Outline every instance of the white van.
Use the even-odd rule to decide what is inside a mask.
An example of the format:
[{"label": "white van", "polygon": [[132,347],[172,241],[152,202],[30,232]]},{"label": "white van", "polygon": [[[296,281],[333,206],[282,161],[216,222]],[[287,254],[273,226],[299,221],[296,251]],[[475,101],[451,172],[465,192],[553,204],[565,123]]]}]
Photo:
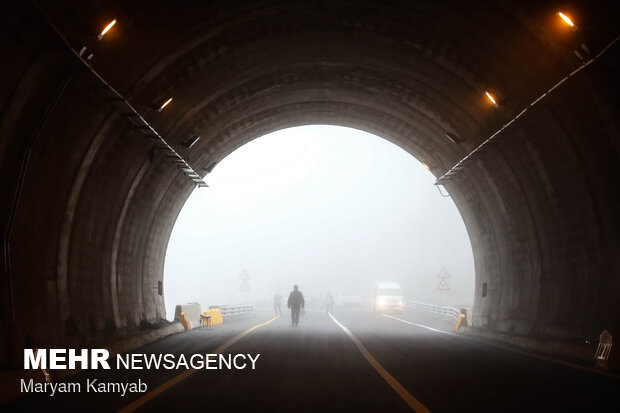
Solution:
[{"label": "white van", "polygon": [[398,283],[385,283],[383,282],[375,284],[373,291],[372,304],[372,311],[379,313],[402,313],[404,310],[404,298],[401,287]]}]

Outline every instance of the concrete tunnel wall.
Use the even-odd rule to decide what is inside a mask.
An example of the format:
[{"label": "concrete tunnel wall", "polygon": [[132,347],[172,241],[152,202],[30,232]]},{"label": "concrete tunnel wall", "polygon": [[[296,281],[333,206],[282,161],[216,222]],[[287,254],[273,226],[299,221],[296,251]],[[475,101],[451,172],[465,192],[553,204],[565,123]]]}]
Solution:
[{"label": "concrete tunnel wall", "polygon": [[[255,137],[289,126],[320,123],[356,127],[389,139],[429,165],[438,177],[579,64],[572,50],[584,39],[595,54],[614,38],[616,28],[603,3],[573,3],[567,7],[580,19],[581,30],[575,34],[556,23],[558,3],[461,2],[266,1],[213,3],[84,2],[62,1],[37,8],[27,2],[3,5],[1,36],[6,62],[0,82],[0,159],[3,247],[1,366],[15,365],[22,348],[103,344],[161,324],[165,309],[163,299],[152,286],[162,279],[165,250],[175,219],[194,186],[151,142],[118,112],[51,27],[48,18],[77,51],[85,44],[95,55],[91,66],[124,96],[198,170],[205,169]],[[619,206],[617,191],[620,139],[618,120],[618,45],[613,46],[596,62],[580,72],[539,103],[483,150],[468,167],[445,184],[462,215],[471,238],[476,268],[474,324],[480,330],[576,343],[596,336],[604,328],[620,328]],[[94,37],[112,17],[119,23],[100,43]],[[487,89],[499,97],[498,109],[483,99]],[[202,138],[190,151],[181,144],[196,134]],[[160,113],[158,105],[170,95],[175,100]],[[488,295],[482,298],[482,283],[487,283]]]}]

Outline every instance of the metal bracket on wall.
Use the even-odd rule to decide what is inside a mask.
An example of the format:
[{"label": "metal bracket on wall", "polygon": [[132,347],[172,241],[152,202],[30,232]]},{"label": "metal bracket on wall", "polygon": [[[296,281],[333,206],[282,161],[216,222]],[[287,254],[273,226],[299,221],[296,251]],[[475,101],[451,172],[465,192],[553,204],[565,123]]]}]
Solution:
[{"label": "metal bracket on wall", "polygon": [[171,158],[180,170],[199,187],[209,187],[206,183],[184,158],[171,147],[166,141],[144,118],[129,102],[92,68],[87,60],[71,46],[65,37],[48,17],[44,13],[37,3],[33,2],[35,6],[47,21],[49,25],[72,54],[80,63],[81,67],[87,71],[91,76],[95,78],[96,83],[95,88],[104,95],[106,100],[113,104],[115,108],[139,130],[145,136],[155,141],[155,146],[165,153],[167,158]]},{"label": "metal bracket on wall", "polygon": [[513,119],[506,123],[498,130],[485,140],[451,168],[446,173],[436,180],[435,185],[442,185],[456,175],[467,166],[470,162],[475,160],[475,155],[494,140],[499,134],[516,121],[532,107],[544,99],[547,95],[583,69],[590,65],[594,62],[619,40],[620,36],[616,36],[613,40],[594,57],[588,61],[584,61],[581,65],[566,76],[545,92],[527,106],[520,112]]},{"label": "metal bracket on wall", "polygon": [[105,93],[113,94],[119,99],[114,99],[113,103],[120,112],[145,136],[156,141],[156,148],[162,151],[167,158],[171,159],[184,174],[188,177],[199,187],[205,187],[209,186],[204,181],[185,159],[173,149],[159,133],[140,115],[134,107],[115,90],[104,81],[94,70],[93,74],[99,78],[101,82],[103,82],[110,88]]}]

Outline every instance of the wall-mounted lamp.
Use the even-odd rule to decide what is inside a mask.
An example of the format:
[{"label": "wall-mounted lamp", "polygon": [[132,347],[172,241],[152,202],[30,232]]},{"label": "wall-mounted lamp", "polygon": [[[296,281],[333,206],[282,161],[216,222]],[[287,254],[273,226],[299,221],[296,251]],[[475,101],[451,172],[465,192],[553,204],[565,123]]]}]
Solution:
[{"label": "wall-mounted lamp", "polygon": [[116,18],[106,25],[106,26],[98,36],[97,35],[98,40],[102,40],[102,39],[107,32],[116,24]]},{"label": "wall-mounted lamp", "polygon": [[453,143],[456,144],[463,140],[454,134],[450,132],[445,132],[445,137]]},{"label": "wall-mounted lamp", "polygon": [[162,103],[158,110],[158,112],[161,112],[166,106],[170,104],[173,99],[172,96]]},{"label": "wall-mounted lamp", "polygon": [[183,143],[183,146],[187,148],[187,149],[191,149],[200,139],[200,136],[194,136],[192,137]]},{"label": "wall-mounted lamp", "polygon": [[574,24],[574,22],[565,14],[561,12],[557,12],[558,16],[562,19],[564,23],[571,27],[573,31],[576,31],[578,28],[578,26]]},{"label": "wall-mounted lamp", "polygon": [[212,173],[211,172],[217,164],[217,162],[213,162],[206,167],[202,168],[202,170],[208,174],[208,173]]},{"label": "wall-mounted lamp", "polygon": [[496,99],[487,91],[486,90],[485,94],[488,100],[496,107],[498,106]]}]

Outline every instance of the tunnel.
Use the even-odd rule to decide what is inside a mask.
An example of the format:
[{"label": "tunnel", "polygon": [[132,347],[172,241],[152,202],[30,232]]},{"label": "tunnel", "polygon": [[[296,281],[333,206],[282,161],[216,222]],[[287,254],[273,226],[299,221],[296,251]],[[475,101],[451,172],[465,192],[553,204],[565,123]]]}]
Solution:
[{"label": "tunnel", "polygon": [[[580,355],[583,344],[597,339],[602,330],[620,329],[620,203],[618,197],[620,142],[618,23],[606,2],[412,1],[256,1],[222,2],[64,1],[2,2],[1,40],[3,54],[0,120],[1,229],[3,234],[1,368],[20,367],[22,349],[105,345],[145,330],[155,330],[167,326],[161,284],[166,247],[177,216],[193,190],[208,191],[208,174],[225,156],[257,137],[288,127],[316,124],[347,126],[372,133],[398,145],[425,164],[437,179],[436,184],[453,198],[466,225],[474,254],[476,281],[471,333],[533,348],[553,348],[566,354]],[[571,16],[570,26],[557,15]]]}]

